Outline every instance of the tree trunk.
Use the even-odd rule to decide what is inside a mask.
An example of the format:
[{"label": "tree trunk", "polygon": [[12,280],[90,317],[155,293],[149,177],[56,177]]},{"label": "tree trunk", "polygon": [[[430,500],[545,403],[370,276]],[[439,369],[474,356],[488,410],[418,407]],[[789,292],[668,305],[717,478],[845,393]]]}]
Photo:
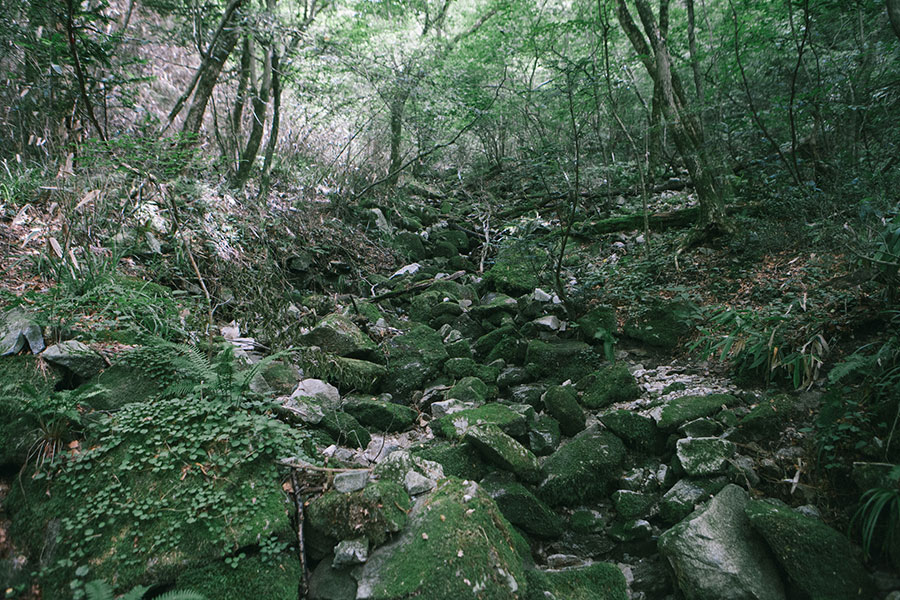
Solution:
[{"label": "tree trunk", "polygon": [[246,103],[247,95],[247,88],[250,77],[250,72],[252,56],[249,36],[245,34],[242,44],[240,71],[236,97],[230,120],[231,136],[231,143],[230,159],[234,161],[233,163],[235,170],[239,159],[241,134],[241,127],[243,116],[243,111]]},{"label": "tree trunk", "polygon": [[281,86],[280,67],[280,56],[277,50],[273,50],[272,63],[272,80],[273,112],[272,121],[269,134],[269,138],[266,145],[263,169],[263,175],[267,177],[270,170],[278,139],[280,123]]},{"label": "tree trunk", "polygon": [[254,87],[257,91],[252,100],[252,119],[251,128],[247,143],[241,155],[237,172],[232,183],[239,188],[247,181],[258,153],[263,134],[272,76],[272,51],[270,47],[266,51],[263,77],[258,88]]},{"label": "tree trunk", "polygon": [[900,38],[900,0],[886,0],[886,5],[889,19],[893,29],[897,37]]},{"label": "tree trunk", "polygon": [[390,162],[388,179],[386,183],[390,187],[394,186],[398,183],[402,162],[401,148],[403,116],[406,99],[405,94],[402,99],[395,99],[390,106]]},{"label": "tree trunk", "polygon": [[235,24],[231,24],[223,30],[222,34],[209,57],[206,67],[201,74],[194,92],[194,97],[182,128],[182,133],[195,136],[199,133],[208,102],[224,65],[236,45],[239,35],[239,29]]},{"label": "tree trunk", "polygon": [[630,14],[624,0],[617,0],[618,16],[621,25],[655,84],[659,86],[663,99],[662,106],[663,114],[672,127],[672,135],[677,149],[693,181],[700,205],[701,220],[699,225],[703,231],[722,230],[729,232],[730,228],[724,204],[731,196],[730,186],[724,176],[724,169],[708,151],[699,122],[688,110],[683,87],[677,74],[672,69],[671,59],[663,36],[655,21],[647,0],[635,0],[647,37],[640,32]]}]

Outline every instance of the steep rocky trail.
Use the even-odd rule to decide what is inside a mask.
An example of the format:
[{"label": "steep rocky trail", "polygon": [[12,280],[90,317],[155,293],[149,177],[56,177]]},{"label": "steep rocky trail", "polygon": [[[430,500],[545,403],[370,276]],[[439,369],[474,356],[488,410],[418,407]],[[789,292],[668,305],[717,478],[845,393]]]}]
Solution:
[{"label": "steep rocky trail", "polygon": [[[68,417],[84,432],[84,441],[51,449],[78,467],[47,473],[23,447],[13,419],[0,440],[4,465],[36,465],[39,476],[11,489],[8,504],[11,545],[1,558],[11,581],[25,591],[33,562],[55,574],[44,579],[44,598],[83,581],[86,571],[69,580],[77,560],[89,559],[91,576],[107,578],[124,591],[137,584],[192,587],[212,598],[233,598],[233,589],[255,589],[259,597],[296,597],[297,585],[312,600],[431,598],[711,599],[736,598],[882,598],[900,586],[893,574],[867,572],[859,551],[815,509],[819,491],[809,484],[809,448],[802,431],[820,401],[818,392],[780,394],[739,387],[721,366],[682,354],[683,345],[693,333],[690,309],[681,299],[652,298],[625,311],[591,303],[574,311],[541,286],[529,258],[518,251],[502,252],[485,273],[477,272],[467,232],[432,226],[427,237],[406,232],[395,236],[416,261],[390,274],[369,274],[370,295],[305,296],[292,314],[311,316],[291,352],[269,357],[234,324],[220,327],[227,350],[212,362],[194,349],[173,344],[99,349],[70,338],[44,346],[41,327],[21,308],[5,315],[1,369],[4,390],[27,384],[78,409]],[[232,389],[243,375],[255,402],[241,404]],[[168,513],[191,515],[171,526]],[[59,548],[59,539],[75,540],[73,550]],[[224,392],[225,405],[203,399]],[[80,468],[96,475],[79,480]]]}]

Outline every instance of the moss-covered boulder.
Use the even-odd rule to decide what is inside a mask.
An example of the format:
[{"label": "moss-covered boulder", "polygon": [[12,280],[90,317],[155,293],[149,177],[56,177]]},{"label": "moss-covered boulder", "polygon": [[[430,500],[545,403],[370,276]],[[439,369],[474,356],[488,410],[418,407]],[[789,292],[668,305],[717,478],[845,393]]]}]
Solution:
[{"label": "moss-covered boulder", "polygon": [[12,536],[36,562],[43,555],[49,568],[39,578],[46,598],[61,597],[77,566],[89,566],[93,577],[115,583],[116,589],[127,590],[135,585],[174,580],[176,573],[223,559],[236,549],[253,546],[266,537],[288,542],[295,536],[288,515],[293,505],[283,491],[277,460],[285,456],[305,456],[304,441],[294,429],[268,416],[205,398],[159,400],[152,404],[128,404],[113,415],[86,427],[90,449],[66,458],[65,467],[51,480],[26,478],[11,491],[7,507],[13,519]]},{"label": "moss-covered boulder", "polygon": [[484,424],[494,424],[507,434],[513,437],[520,438],[526,435],[527,429],[527,424],[524,416],[504,405],[496,403],[492,403],[481,407],[461,411],[442,417],[431,422],[430,426],[435,435],[449,439],[460,438],[471,427]]},{"label": "moss-covered boulder", "polygon": [[390,481],[377,481],[371,483],[362,490],[346,494],[335,491],[331,491],[310,502],[307,508],[306,523],[312,534],[336,543],[342,540],[364,536],[375,546],[384,543],[390,535],[399,532],[407,524],[407,512],[411,506],[409,497],[401,485]]},{"label": "moss-covered boulder", "polygon": [[219,562],[186,570],[178,575],[176,581],[176,589],[188,589],[203,595],[206,599],[227,600],[244,600],[249,597],[254,597],[275,600],[295,600],[297,596],[297,580],[303,576],[295,552],[270,553],[272,548],[282,546],[283,542],[276,539],[265,539],[267,553],[254,555],[233,557],[231,564]]},{"label": "moss-covered boulder", "polygon": [[689,476],[709,476],[723,473],[727,471],[730,459],[734,456],[736,448],[734,443],[724,439],[713,437],[703,438],[686,438],[679,440],[676,445],[676,454],[681,465]]},{"label": "moss-covered boulder", "polygon": [[724,477],[712,478],[682,479],[675,483],[661,498],[658,505],[658,515],[661,521],[671,525],[677,523],[693,512],[698,505],[710,499],[728,483]]},{"label": "moss-covered boulder", "polygon": [[495,425],[491,424],[485,424],[468,428],[463,438],[480,452],[487,462],[513,474],[522,481],[535,483],[540,480],[540,467],[534,454]]},{"label": "moss-covered boulder", "polygon": [[481,481],[480,485],[494,500],[506,518],[514,525],[531,535],[544,538],[556,538],[563,534],[562,519],[530,491],[521,484],[507,477],[493,474]]},{"label": "moss-covered boulder", "polygon": [[[481,357],[485,357],[502,343],[506,340],[512,340],[517,342],[520,338],[516,329],[513,325],[505,325],[505,326],[495,329],[477,338],[472,347],[476,354]],[[511,364],[517,362],[514,355],[495,356],[494,358],[502,358]]]},{"label": "moss-covered boulder", "polygon": [[335,443],[340,445],[358,448],[366,448],[372,439],[368,430],[356,419],[351,415],[345,412],[337,410],[331,410],[324,413],[317,426],[328,434]]},{"label": "moss-covered boulder", "polygon": [[666,350],[674,349],[680,340],[692,330],[691,319],[694,309],[689,305],[682,302],[662,300],[658,300],[650,303],[646,310],[629,316],[624,325],[623,331],[625,335],[647,345],[656,347]]},{"label": "moss-covered boulder", "polygon": [[426,258],[427,254],[421,236],[411,232],[400,232],[393,237],[391,244],[405,256],[412,260],[422,260]]},{"label": "moss-covered boulder", "polygon": [[605,341],[607,335],[614,335],[617,329],[617,322],[616,311],[614,307],[601,305],[594,308],[577,320],[583,339],[590,341]]},{"label": "moss-covered boulder", "polygon": [[625,576],[616,565],[608,563],[597,563],[584,567],[554,571],[545,571],[531,570],[527,571],[528,581],[528,593],[525,600],[543,600],[550,598],[572,600],[627,600],[629,596]]},{"label": "moss-covered boulder", "polygon": [[743,441],[755,441],[773,439],[780,435],[786,423],[799,415],[802,411],[796,398],[787,394],[778,394],[762,400],[745,415],[739,422],[735,439]]},{"label": "moss-covered boulder", "polygon": [[660,446],[660,434],[655,422],[650,418],[628,410],[621,409],[608,412],[600,415],[599,419],[603,425],[623,440],[629,448],[643,452],[651,452]]},{"label": "moss-covered boulder", "polygon": [[455,379],[466,377],[473,377],[477,376],[479,365],[471,358],[451,358],[446,361],[443,368],[444,372],[448,377]]},{"label": "moss-covered boulder", "polygon": [[750,501],[744,510],[752,526],[763,538],[790,579],[790,597],[805,598],[812,600],[831,600],[873,597],[874,587],[870,576],[859,561],[847,537],[818,520],[799,513],[782,504],[769,501]]},{"label": "moss-covered boulder", "polygon": [[398,432],[410,429],[415,423],[418,413],[412,408],[391,402],[374,398],[356,397],[349,397],[342,407],[345,412],[351,415],[371,431],[382,432]]},{"label": "moss-covered boulder", "polygon": [[357,597],[372,600],[397,600],[418,597],[440,600],[481,597],[487,600],[513,600],[525,593],[526,585],[522,556],[518,551],[528,552],[524,542],[504,517],[493,500],[478,485],[451,478],[442,482],[426,500],[416,503],[409,516],[409,525],[395,541],[372,552],[367,562],[359,569]]},{"label": "moss-covered boulder", "polygon": [[605,367],[593,372],[588,378],[588,382],[581,401],[586,408],[594,410],[604,408],[614,403],[630,401],[639,398],[641,394],[641,390],[633,376],[625,364],[620,363]]},{"label": "moss-covered boulder", "polygon": [[547,390],[549,386],[543,383],[527,383],[516,385],[509,389],[509,394],[513,402],[530,405],[537,410],[542,409],[543,405],[541,399],[543,395]]},{"label": "moss-covered boulder", "polygon": [[461,479],[480,480],[487,474],[488,468],[480,454],[469,443],[433,442],[424,447],[414,448],[410,451],[414,456],[438,463],[442,466],[445,475],[457,477]]},{"label": "moss-covered boulder", "polygon": [[646,518],[657,499],[656,495],[630,490],[617,490],[612,497],[613,503],[617,513],[621,518],[626,520],[638,518]]},{"label": "moss-covered boulder", "polygon": [[658,544],[661,553],[671,564],[679,588],[686,598],[701,600],[784,600],[786,596],[776,565],[761,538],[753,530],[745,514],[745,508],[749,501],[748,493],[736,485],[728,485],[706,506],[660,536]]},{"label": "moss-covered boulder", "polygon": [[485,283],[501,292],[516,296],[530,292],[540,285],[540,273],[549,258],[548,252],[533,245],[527,246],[509,246],[502,248],[497,257],[494,264],[485,274],[484,279]]},{"label": "moss-covered boulder", "polygon": [[594,363],[601,359],[594,354],[590,346],[583,342],[572,340],[565,340],[552,342],[539,340],[532,340],[528,342],[525,361],[537,374],[547,376],[559,382],[569,379],[576,381],[588,374],[595,367]]},{"label": "moss-covered boulder", "polygon": [[673,430],[683,423],[699,418],[706,417],[716,414],[724,407],[733,405],[737,403],[737,398],[728,394],[711,394],[703,396],[695,395],[683,396],[672,400],[663,407],[658,422],[659,428],[666,430]]},{"label": "moss-covered boulder", "polygon": [[556,386],[547,390],[542,397],[542,402],[547,413],[559,422],[561,432],[568,436],[573,436],[585,429],[586,418],[583,411],[577,400],[577,395],[574,386]]},{"label": "moss-covered boulder", "polygon": [[103,358],[86,344],[76,340],[68,340],[47,347],[41,355],[44,360],[75,375],[81,381],[87,380],[97,375],[106,364]]},{"label": "moss-covered boulder", "polygon": [[354,324],[350,318],[338,313],[332,313],[323,318],[310,332],[300,337],[300,343],[307,346],[316,346],[327,352],[340,356],[370,360],[378,360],[379,356],[376,344]]},{"label": "moss-covered boulder", "polygon": [[483,404],[487,398],[489,391],[487,384],[477,377],[472,376],[464,377],[448,390],[446,394],[446,399],[453,399],[465,402],[471,402],[477,404]]},{"label": "moss-covered boulder", "polygon": [[334,372],[330,374],[329,381],[344,391],[353,390],[362,393],[377,393],[381,388],[383,382],[388,374],[388,370],[385,366],[366,360],[343,357],[331,357],[331,361],[334,367]]},{"label": "moss-covered boulder", "polygon": [[591,429],[580,434],[547,458],[542,467],[544,479],[538,490],[538,496],[552,506],[567,505],[575,505],[583,501],[600,497],[608,491],[611,484],[619,477],[625,457],[625,447],[621,440],[610,432]]},{"label": "moss-covered boulder", "polygon": [[534,454],[538,456],[545,456],[551,454],[556,451],[560,444],[561,440],[561,434],[559,422],[549,415],[541,414],[536,416],[534,420],[530,425],[528,433],[528,441],[529,447]]},{"label": "moss-covered boulder", "polygon": [[385,385],[388,391],[399,397],[407,396],[411,391],[422,388],[439,374],[448,355],[441,338],[435,330],[425,325],[414,325],[410,331],[395,337],[387,345],[387,352],[391,376]]}]

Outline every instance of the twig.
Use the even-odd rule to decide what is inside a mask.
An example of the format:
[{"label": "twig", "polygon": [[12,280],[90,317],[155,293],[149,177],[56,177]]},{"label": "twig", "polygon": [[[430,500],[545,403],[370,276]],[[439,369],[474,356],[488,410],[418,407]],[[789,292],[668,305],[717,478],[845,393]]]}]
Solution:
[{"label": "twig", "polygon": [[301,567],[301,576],[298,582],[298,600],[304,600],[307,598],[309,577],[305,549],[303,528],[305,519],[304,504],[301,495],[299,482],[296,469],[291,468],[291,476],[292,494],[296,510],[297,533],[298,547],[298,557]]}]

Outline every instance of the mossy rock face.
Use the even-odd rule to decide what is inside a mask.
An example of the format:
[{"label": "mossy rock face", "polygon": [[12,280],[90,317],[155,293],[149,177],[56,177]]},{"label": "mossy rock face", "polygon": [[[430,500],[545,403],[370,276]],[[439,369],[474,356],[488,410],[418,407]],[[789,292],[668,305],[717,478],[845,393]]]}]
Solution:
[{"label": "mossy rock face", "polygon": [[407,512],[411,506],[409,497],[403,487],[390,481],[377,481],[356,492],[345,494],[335,491],[330,491],[309,503],[306,524],[313,532],[335,543],[341,540],[364,536],[375,546],[385,543],[389,535],[400,531],[407,524]]},{"label": "mossy rock face", "polygon": [[560,444],[561,440],[561,433],[559,423],[556,419],[548,415],[541,414],[536,416],[534,421],[530,426],[528,434],[529,447],[536,456],[543,456],[551,454],[556,451]]},{"label": "mossy rock face", "polygon": [[[476,339],[473,345],[473,349],[477,355],[484,357],[490,353],[502,343],[508,339],[518,343],[519,339],[517,329],[512,325],[506,325],[483,335]],[[496,357],[507,360],[507,357],[501,356]]]},{"label": "mossy rock face", "polygon": [[651,452],[659,446],[660,434],[655,422],[650,418],[631,411],[622,409],[613,411],[600,415],[599,419],[603,425],[623,440],[628,447],[643,452]]},{"label": "mossy rock face", "polygon": [[525,362],[534,370],[536,375],[544,376],[560,383],[568,379],[578,381],[591,372],[602,359],[596,355],[588,344],[579,341],[569,340],[550,342],[539,340],[530,340],[527,347]]},{"label": "mossy rock face", "polygon": [[188,589],[201,594],[208,599],[225,600],[244,600],[249,597],[264,598],[268,600],[295,600],[297,596],[297,580],[303,576],[296,554],[285,552],[272,556],[255,555],[238,559],[236,566],[226,565],[223,561],[197,568],[189,569],[178,575],[176,582],[177,589],[182,590]]},{"label": "mossy rock face", "polygon": [[627,318],[623,330],[626,336],[648,345],[666,350],[671,350],[675,348],[682,337],[686,336],[691,330],[690,318],[694,311],[691,306],[680,302],[658,300],[652,303],[650,308],[643,313]]},{"label": "mossy rock face", "polygon": [[778,436],[782,432],[786,422],[797,416],[799,410],[796,398],[786,394],[779,394],[762,400],[746,415],[739,422],[737,435],[742,440],[755,440],[772,439]]},{"label": "mossy rock face", "polygon": [[679,397],[669,402],[662,410],[658,423],[658,427],[665,430],[673,430],[685,422],[704,417],[712,416],[725,406],[731,406],[738,402],[737,398],[728,394],[711,394],[706,396],[692,395]]},{"label": "mossy rock face", "polygon": [[590,429],[580,434],[547,458],[541,468],[545,478],[538,491],[538,496],[552,506],[565,505],[575,505],[583,501],[597,498],[607,492],[612,482],[619,477],[625,457],[625,447],[621,440],[612,433]]},{"label": "mossy rock face", "polygon": [[469,376],[463,378],[447,391],[446,398],[459,400],[465,402],[472,402],[476,404],[481,404],[486,401],[489,390],[487,384],[477,377]]},{"label": "mossy rock face", "polygon": [[469,240],[466,233],[455,229],[443,229],[432,234],[432,239],[435,241],[442,241],[450,244],[459,252],[467,252],[469,248]]},{"label": "mossy rock face", "polygon": [[711,498],[727,484],[727,480],[723,477],[711,478],[681,479],[670,488],[659,501],[658,510],[660,520],[667,524],[674,524],[682,520],[694,511],[697,505]]},{"label": "mossy rock face", "polygon": [[584,430],[586,421],[584,413],[577,401],[577,395],[574,386],[556,386],[547,390],[542,397],[542,402],[547,413],[559,422],[561,431],[564,435],[573,436]]},{"label": "mossy rock face", "polygon": [[302,375],[298,368],[292,364],[276,361],[263,368],[260,374],[265,383],[272,392],[277,396],[289,395],[296,388],[297,382],[302,379]]},{"label": "mossy rock face", "polygon": [[446,297],[456,300],[477,300],[477,295],[475,291],[471,286],[465,285],[457,281],[444,279],[436,281],[428,287],[428,291],[434,291],[439,293]]},{"label": "mossy rock face", "polygon": [[415,410],[409,407],[373,398],[351,398],[342,406],[343,410],[351,415],[371,431],[384,432],[398,432],[410,429],[414,424],[418,414]]},{"label": "mossy rock face", "polygon": [[511,473],[523,481],[535,483],[540,480],[540,467],[534,454],[495,425],[490,424],[471,427],[466,431],[464,439],[479,451],[489,463]]},{"label": "mossy rock face", "polygon": [[617,321],[615,308],[610,306],[598,306],[587,313],[576,321],[581,331],[583,338],[587,340],[604,341],[605,334],[614,335],[617,329]]},{"label": "mossy rock face", "polygon": [[470,358],[449,358],[444,365],[444,373],[448,376],[455,379],[466,377],[470,377],[477,376],[478,366],[476,362]]},{"label": "mossy rock face", "polygon": [[404,255],[408,258],[414,260],[421,260],[426,259],[427,255],[422,238],[417,234],[409,232],[400,232],[392,239],[392,245]]},{"label": "mossy rock face", "polygon": [[388,370],[382,365],[365,360],[342,357],[334,357],[334,363],[336,367],[336,373],[329,379],[333,384],[345,390],[352,389],[365,393],[375,393],[381,388],[381,384],[388,374]]},{"label": "mossy rock face", "polygon": [[685,438],[677,441],[676,451],[679,462],[689,476],[707,476],[725,473],[729,465],[729,460],[735,454],[736,448],[734,443],[727,440],[714,437],[707,437],[703,438]]},{"label": "mossy rock face", "polygon": [[42,401],[50,396],[58,382],[63,378],[55,367],[41,368],[36,357],[23,355],[0,356],[0,465],[20,465],[24,463],[29,451],[36,440],[37,421],[29,416],[26,406],[28,401]]},{"label": "mossy rock face", "polygon": [[528,581],[528,593],[524,600],[543,600],[550,598],[573,600],[625,600],[629,597],[626,580],[621,570],[615,565],[608,563],[596,563],[586,567],[556,571],[543,571],[531,570],[527,571]]},{"label": "mossy rock face", "polygon": [[612,497],[614,506],[619,516],[624,520],[646,517],[656,501],[655,495],[629,490],[617,490]]},{"label": "mossy rock face", "polygon": [[531,535],[544,538],[557,538],[563,534],[562,519],[530,491],[521,484],[510,479],[493,474],[481,481],[480,485],[494,500],[505,517],[514,525]]},{"label": "mossy rock face", "polygon": [[501,292],[515,296],[531,292],[541,284],[539,274],[546,264],[549,258],[548,254],[545,250],[534,247],[520,247],[511,246],[501,249],[494,264],[485,274],[484,279],[485,283]]},{"label": "mossy rock face", "polygon": [[870,576],[858,560],[846,536],[817,520],[794,511],[787,506],[768,501],[750,501],[745,510],[753,528],[761,534],[783,569],[787,572],[794,594],[790,597],[803,597],[812,600],[831,600],[873,597],[874,587]]},{"label": "mossy rock face", "polygon": [[351,415],[345,412],[332,410],[330,411],[325,411],[323,417],[318,426],[326,432],[336,444],[359,448],[366,448],[371,440],[370,432],[356,419]]},{"label": "mossy rock face", "polygon": [[520,597],[526,586],[523,559],[517,550],[528,547],[502,514],[493,500],[478,485],[451,478],[442,482],[426,501],[419,501],[410,513],[408,526],[395,541],[376,550],[359,570],[357,597],[372,600],[397,600],[418,597],[440,600],[455,600],[478,597],[487,600],[513,600]]},{"label": "mossy rock face", "polygon": [[470,427],[486,424],[495,424],[508,435],[516,438],[523,437],[527,431],[527,424],[523,415],[501,404],[493,403],[481,407],[465,410],[442,417],[431,422],[431,427],[435,435],[449,439],[454,439],[463,436]]},{"label": "mossy rock face", "polygon": [[591,382],[583,394],[581,401],[585,407],[594,410],[606,407],[614,403],[634,400],[640,397],[641,391],[634,377],[625,365],[620,363],[597,370],[589,376]]},{"label": "mossy rock face", "polygon": [[68,459],[65,468],[50,481],[28,479],[24,491],[14,485],[7,505],[13,517],[13,536],[34,558],[52,553],[51,568],[39,578],[46,597],[57,597],[77,566],[90,564],[92,577],[112,582],[120,589],[173,579],[176,573],[221,559],[233,549],[255,545],[261,536],[290,541],[294,535],[288,515],[292,505],[282,490],[277,460],[284,456],[307,456],[296,431],[267,415],[248,413],[230,404],[193,398],[162,400],[149,405],[129,404],[105,420],[90,427],[91,449]]},{"label": "mossy rock face", "polygon": [[345,357],[372,360],[377,357],[377,346],[371,339],[356,326],[350,318],[338,313],[332,313],[323,318],[311,331],[300,338],[301,343],[310,346],[317,346],[326,352]]},{"label": "mossy rock face", "polygon": [[441,371],[443,364],[449,356],[438,333],[430,327],[419,324],[415,326],[408,332],[392,339],[387,345],[387,351],[391,376],[386,386],[391,393],[403,397],[416,389],[422,389],[426,383],[433,380]]},{"label": "mossy rock face", "polygon": [[445,475],[471,480],[480,480],[487,474],[488,468],[480,454],[470,445],[466,443],[437,442],[421,448],[411,450],[412,455],[438,463],[443,467]]},{"label": "mossy rock face", "polygon": [[[432,309],[437,306],[443,303],[445,296],[441,292],[435,291],[426,291],[412,297],[410,301],[409,314],[411,320],[423,323],[428,323],[432,316]],[[459,308],[458,304],[455,305]]]}]

